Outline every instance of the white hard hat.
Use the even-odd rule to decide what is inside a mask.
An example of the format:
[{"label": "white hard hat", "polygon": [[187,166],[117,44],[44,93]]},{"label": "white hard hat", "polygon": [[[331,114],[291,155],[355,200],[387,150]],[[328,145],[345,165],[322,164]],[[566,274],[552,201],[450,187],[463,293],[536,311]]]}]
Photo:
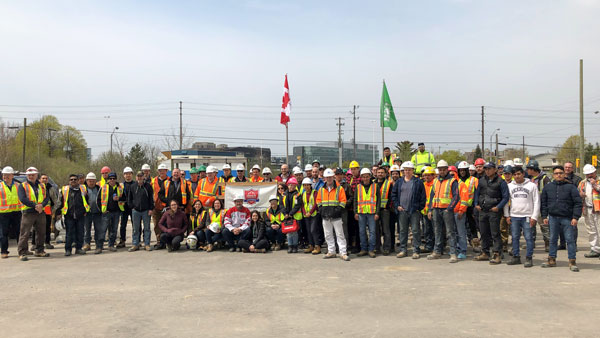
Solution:
[{"label": "white hard hat", "polygon": [[437,163],[437,167],[448,167],[448,165],[447,161],[443,160],[441,160]]},{"label": "white hard hat", "polygon": [[465,161],[461,161],[458,165],[457,169],[467,169],[469,168],[469,164]]},{"label": "white hard hat", "polygon": [[312,167],[313,169],[312,165],[307,164],[305,167],[305,171],[312,171]]},{"label": "white hard hat", "polygon": [[259,165],[257,164],[255,164],[252,168],[252,170],[256,169],[260,170],[261,169]]},{"label": "white hard hat", "polygon": [[410,161],[407,161],[402,163],[403,168],[410,168],[414,169],[415,168],[414,164]]},{"label": "white hard hat", "polygon": [[302,185],[307,184],[313,185],[311,184],[313,183],[311,179],[307,177],[306,179],[305,177],[302,181]]},{"label": "white hard hat", "polygon": [[271,174],[272,173],[270,168],[266,167],[262,170],[262,174],[267,174],[267,173]]},{"label": "white hard hat", "polygon": [[236,200],[244,200],[244,196],[242,194],[239,194],[235,195],[233,200],[235,201]]},{"label": "white hard hat", "polygon": [[162,163],[160,164],[159,164],[157,169],[160,170],[168,170],[167,166],[165,165],[167,164]]},{"label": "white hard hat", "polygon": [[195,248],[198,240],[196,236],[192,234],[192,235],[187,236],[186,242],[189,248]]},{"label": "white hard hat", "polygon": [[143,164],[141,168],[141,170],[151,170],[151,168],[149,164]]},{"label": "white hard hat", "polygon": [[210,165],[206,168],[206,172],[209,173],[218,173],[218,169],[214,166]]},{"label": "white hard hat", "polygon": [[33,174],[37,174],[39,173],[37,169],[38,168],[33,167],[29,167],[29,169],[28,167],[25,173],[27,175]]},{"label": "white hard hat", "polygon": [[390,171],[391,172],[395,171],[399,172],[400,171],[400,167],[399,166],[394,164],[394,165],[391,166]]},{"label": "white hard hat", "polygon": [[125,167],[123,171],[123,174],[128,173],[133,173],[133,169],[129,167]]},{"label": "white hard hat", "polygon": [[278,197],[275,195],[271,195],[269,198],[269,202],[273,200],[278,200]]},{"label": "white hard hat", "polygon": [[[332,177],[334,176],[334,172],[331,168],[327,168],[327,170],[326,168],[323,174],[323,177]],[[304,180],[303,181],[304,183]]]},{"label": "white hard hat", "polygon": [[293,171],[292,172],[294,175],[299,174],[303,174],[303,171],[298,167],[294,167]]},{"label": "white hard hat", "polygon": [[516,166],[522,166],[523,164],[523,163],[522,159],[518,158],[514,158],[513,163]]},{"label": "white hard hat", "polygon": [[514,166],[514,164],[513,160],[508,160],[504,161],[504,166],[511,165],[509,166]]},{"label": "white hard hat", "polygon": [[587,175],[596,172],[596,168],[592,165],[590,164],[586,164],[583,168],[583,174]]},{"label": "white hard hat", "polygon": [[227,169],[231,169],[231,166],[228,164],[224,164],[222,168],[223,170]]},{"label": "white hard hat", "polygon": [[97,179],[96,175],[92,172],[91,172],[87,174],[86,179],[87,180],[95,180]]},{"label": "white hard hat", "polygon": [[12,167],[8,166],[7,166],[2,169],[2,174],[14,174],[14,169]]},{"label": "white hard hat", "polygon": [[363,168],[362,170],[361,168],[360,175],[366,174],[371,175],[371,173],[370,169],[366,168]]},{"label": "white hard hat", "polygon": [[243,164],[238,164],[236,167],[236,171],[244,171],[245,169]]},{"label": "white hard hat", "polygon": [[298,166],[294,166],[292,170],[292,171],[296,170],[300,170],[302,169]]},{"label": "white hard hat", "polygon": [[221,225],[219,223],[215,222],[214,223],[210,223],[208,227],[212,232],[217,233],[221,227]]},{"label": "white hard hat", "polygon": [[469,166],[469,170],[476,170],[475,166],[472,164],[470,165]]}]

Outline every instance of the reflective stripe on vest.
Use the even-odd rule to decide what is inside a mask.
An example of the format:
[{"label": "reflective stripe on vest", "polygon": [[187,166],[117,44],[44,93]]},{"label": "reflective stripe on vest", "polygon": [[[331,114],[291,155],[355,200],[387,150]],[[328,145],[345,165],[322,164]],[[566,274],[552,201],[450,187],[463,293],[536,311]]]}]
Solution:
[{"label": "reflective stripe on vest", "polygon": [[468,198],[467,203],[468,201],[468,206],[472,206],[474,198],[474,193],[475,191],[477,178],[471,176],[463,183],[466,185],[468,194]]},{"label": "reflective stripe on vest", "polygon": [[259,176],[258,178],[254,178],[254,176],[251,176],[248,180],[251,182],[255,183],[259,182],[263,182],[264,180],[264,178]]},{"label": "reflective stripe on vest", "polygon": [[[37,204],[41,204],[46,197],[46,189],[45,185],[41,184],[38,184],[38,195],[36,199],[34,188],[33,190],[33,188],[29,182],[24,182],[22,185],[24,188],[26,195],[27,200]],[[33,208],[22,205],[22,210],[27,210]]]},{"label": "reflective stripe on vest", "polygon": [[380,190],[380,205],[381,209],[386,207],[389,200],[389,192],[391,185],[390,179],[386,179],[383,183]]},{"label": "reflective stripe on vest", "polygon": [[[593,211],[600,211],[600,192],[596,191],[592,186],[592,199]],[[579,184],[578,188],[579,192],[585,194],[585,185],[587,181],[587,178],[586,180],[582,180]]]},{"label": "reflective stripe on vest", "polygon": [[[200,191],[198,192],[198,196],[195,196],[196,199],[200,199],[204,205],[206,200],[210,201],[209,206],[212,206],[212,202],[217,194],[218,186],[218,181],[215,177],[214,183],[213,181],[212,186],[207,186],[207,181],[209,185],[210,184],[212,183],[208,182],[208,178],[206,178],[201,180],[200,187]],[[212,197],[212,201],[211,200]]]},{"label": "reflective stripe on vest", "polygon": [[[181,202],[182,206],[188,205],[187,204],[187,188],[186,190],[187,185],[186,180],[182,178],[180,178],[180,182],[179,186],[181,193],[182,198]],[[165,194],[165,198],[168,198],[168,192],[171,182],[171,180],[165,180],[164,183]]]},{"label": "reflective stripe on vest", "polygon": [[[309,212],[309,211],[313,209],[315,202],[314,195],[311,190],[310,194],[309,192],[303,192],[302,196],[303,202],[303,209],[304,207],[303,213]],[[315,208],[315,210],[313,213],[309,215],[311,217],[316,216],[317,212]],[[306,195],[309,194],[310,197],[307,201]]]},{"label": "reflective stripe on vest", "polygon": [[272,214],[271,209],[272,208],[269,208],[266,213],[267,216],[272,224],[280,224],[284,221],[285,217],[283,213],[283,212],[280,211],[280,212],[276,214]]},{"label": "reflective stripe on vest", "polygon": [[[109,195],[110,185],[106,184],[102,187],[101,192],[101,209],[102,213],[106,213],[107,211],[107,207],[109,198],[108,193]],[[116,184],[117,192],[117,197],[120,199],[123,193],[123,188],[122,184],[118,184],[117,186]],[[118,201],[119,210],[124,211],[124,203],[126,202]]]},{"label": "reflective stripe on vest", "polygon": [[195,229],[200,227],[200,222],[204,219],[205,211],[202,211],[201,213],[194,216],[195,215],[190,215],[191,221],[190,223],[191,227],[191,231],[195,231]]},{"label": "reflective stripe on vest", "polygon": [[[68,211],[68,201],[70,186],[63,186],[62,191],[64,203],[63,204],[63,208],[61,209],[62,215],[66,215]],[[80,186],[81,195],[83,202],[84,207],[87,213],[88,211],[89,213],[90,208],[86,200],[84,195],[84,191],[85,187],[81,185]]]},{"label": "reflective stripe on vest", "polygon": [[359,184],[357,187],[358,201],[357,210],[359,214],[374,214],[376,211],[376,185],[371,183],[368,193],[363,184]]},{"label": "reflective stripe on vest", "polygon": [[[303,217],[302,211],[299,209],[296,213],[291,216],[295,219],[295,220],[300,221]],[[297,197],[298,199],[299,194],[295,194],[293,198],[292,207],[292,209],[296,206],[297,202]]]},{"label": "reflective stripe on vest", "polygon": [[455,179],[451,178],[441,181],[440,183],[439,179],[436,179],[434,185],[434,190],[435,194],[433,198],[433,208],[447,208],[451,204],[452,200],[452,184]]},{"label": "reflective stripe on vest", "polygon": [[218,223],[220,226],[221,228],[223,225],[223,220],[225,212],[222,209],[218,211],[218,213],[215,212],[214,209],[209,209],[208,213],[210,213],[208,215],[211,221],[211,223]]},{"label": "reflective stripe on vest", "polygon": [[428,183],[424,181],[425,182],[423,182],[426,195],[426,203],[424,209],[422,210],[422,214],[426,216],[429,210],[429,205],[431,201],[431,194],[433,191],[433,187],[435,182],[433,181],[430,183]]},{"label": "reflective stripe on vest", "polygon": [[[334,200],[325,200],[325,197],[329,198],[330,194],[327,190],[326,186],[323,186],[319,191],[321,203],[318,204],[319,207],[334,207],[338,206],[345,207],[345,203],[343,203],[339,201],[339,196],[341,187],[342,186],[338,185],[335,190],[335,195]],[[324,192],[326,191],[329,193],[325,196]]]},{"label": "reflective stripe on vest", "polygon": [[22,207],[18,197],[18,187],[17,183],[13,181],[13,186],[9,189],[5,182],[0,182],[0,213],[7,213],[11,212],[20,211]]}]

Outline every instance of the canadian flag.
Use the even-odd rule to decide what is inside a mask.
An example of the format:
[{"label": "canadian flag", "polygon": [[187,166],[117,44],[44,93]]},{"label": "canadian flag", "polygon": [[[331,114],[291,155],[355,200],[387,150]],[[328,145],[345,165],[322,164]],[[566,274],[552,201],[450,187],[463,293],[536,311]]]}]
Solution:
[{"label": "canadian flag", "polygon": [[280,123],[284,125],[287,125],[290,121],[291,104],[290,102],[289,87],[287,77],[287,73],[285,76],[285,80],[283,94],[282,108],[281,112]]}]

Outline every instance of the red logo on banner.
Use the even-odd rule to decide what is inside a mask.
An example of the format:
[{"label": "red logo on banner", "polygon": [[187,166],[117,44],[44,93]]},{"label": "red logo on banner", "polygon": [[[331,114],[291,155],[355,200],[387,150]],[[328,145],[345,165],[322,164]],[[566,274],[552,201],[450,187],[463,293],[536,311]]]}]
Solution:
[{"label": "red logo on banner", "polygon": [[259,200],[259,191],[254,189],[249,189],[251,190],[244,190],[244,194],[245,202],[248,204],[252,205],[258,202]]}]

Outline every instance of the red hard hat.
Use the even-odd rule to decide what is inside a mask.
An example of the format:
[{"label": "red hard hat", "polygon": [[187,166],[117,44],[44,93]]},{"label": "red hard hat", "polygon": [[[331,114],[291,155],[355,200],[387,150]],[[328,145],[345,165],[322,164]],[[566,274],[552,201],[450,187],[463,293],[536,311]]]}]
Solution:
[{"label": "red hard hat", "polygon": [[474,164],[477,165],[485,165],[486,161],[482,158],[478,158],[475,162]]},{"label": "red hard hat", "polygon": [[108,166],[104,166],[101,170],[101,173],[110,173],[111,171],[111,170]]},{"label": "red hard hat", "polygon": [[456,166],[449,166],[448,169],[448,171],[452,171],[457,172],[457,170]]}]

